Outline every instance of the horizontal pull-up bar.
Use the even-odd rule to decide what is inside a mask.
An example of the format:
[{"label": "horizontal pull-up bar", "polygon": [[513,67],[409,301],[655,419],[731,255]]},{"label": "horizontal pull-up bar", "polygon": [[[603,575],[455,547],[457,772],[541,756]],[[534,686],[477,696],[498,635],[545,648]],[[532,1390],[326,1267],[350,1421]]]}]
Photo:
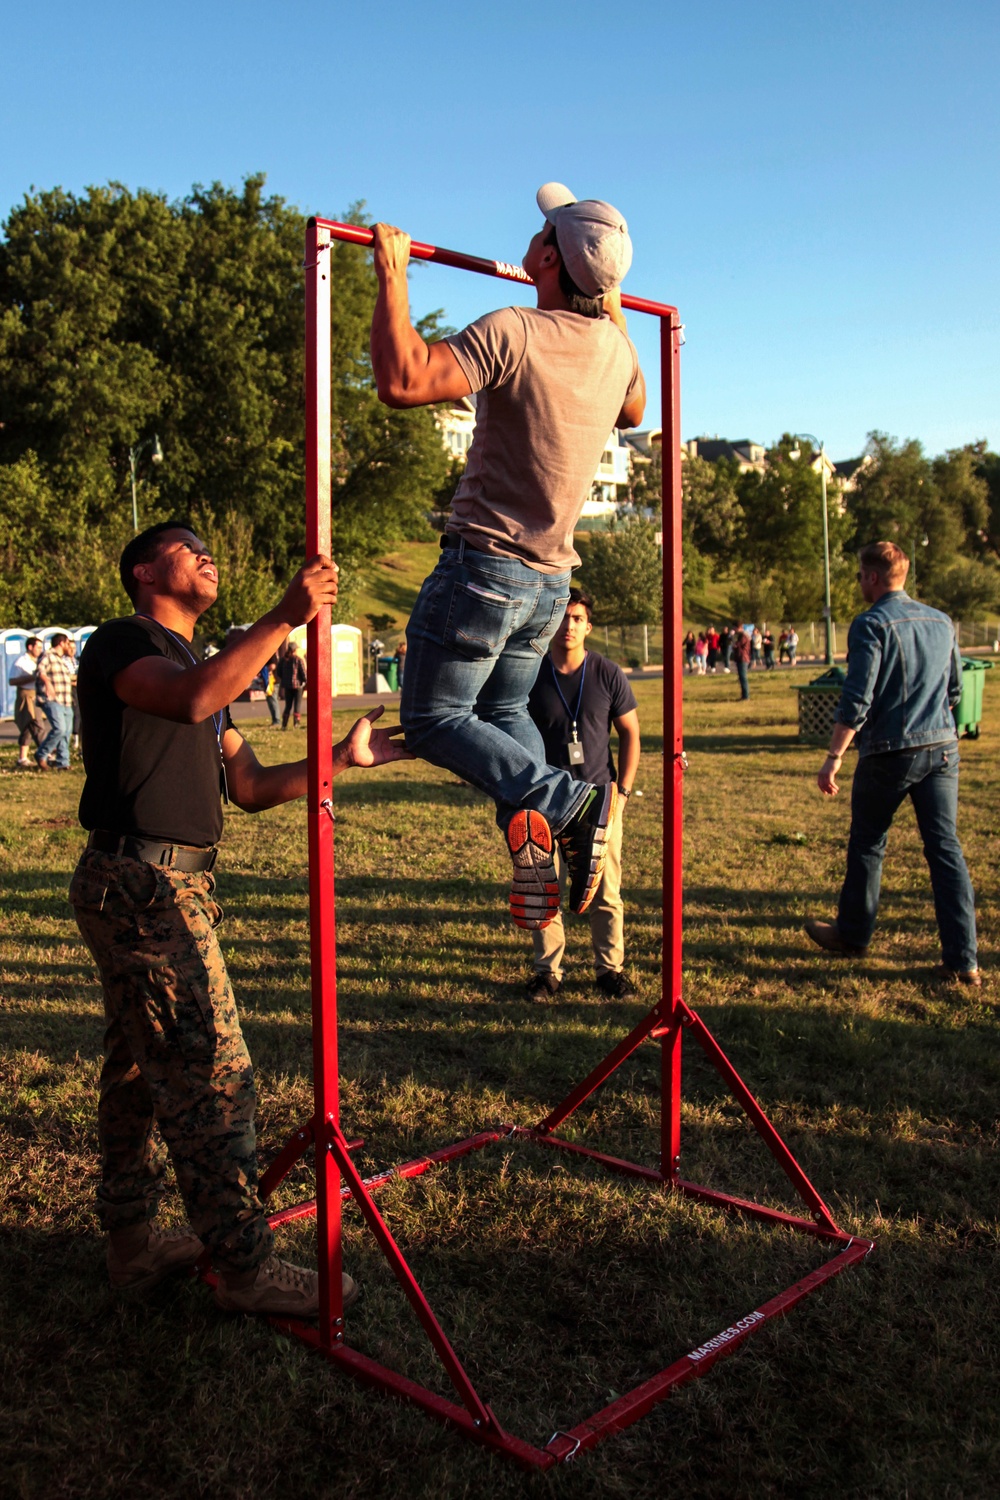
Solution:
[{"label": "horizontal pull-up bar", "polygon": [[[411,240],[410,252],[413,259],[426,260],[494,277],[534,285],[533,281],[520,266],[470,255]],[[373,243],[373,230],[364,226],[347,224],[314,217],[309,222],[319,228],[328,231],[332,238],[368,247]],[[677,309],[668,305],[623,294],[621,300],[623,308],[664,318],[676,315]]]}]

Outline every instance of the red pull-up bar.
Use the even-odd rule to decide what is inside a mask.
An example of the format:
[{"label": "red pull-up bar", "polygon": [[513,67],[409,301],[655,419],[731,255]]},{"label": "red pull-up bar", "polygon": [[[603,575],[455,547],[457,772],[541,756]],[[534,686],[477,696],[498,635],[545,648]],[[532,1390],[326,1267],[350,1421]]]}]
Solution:
[{"label": "red pull-up bar", "polygon": [[[530,285],[534,284],[531,278],[520,265],[473,256],[417,241],[411,241],[410,252],[412,258],[429,261],[455,268]],[[375,236],[370,228],[322,219],[316,219],[309,222],[329,232],[332,238],[367,247],[372,245]],[[677,312],[676,307],[623,294],[621,300],[623,308],[660,317],[667,317]]]}]

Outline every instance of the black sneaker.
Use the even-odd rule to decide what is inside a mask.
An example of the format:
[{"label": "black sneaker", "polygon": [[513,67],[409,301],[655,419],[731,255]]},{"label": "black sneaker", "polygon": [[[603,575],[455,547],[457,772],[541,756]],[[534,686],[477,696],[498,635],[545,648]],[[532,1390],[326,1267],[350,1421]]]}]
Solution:
[{"label": "black sneaker", "polygon": [[550,971],[535,971],[525,985],[525,993],[528,998],[542,1000],[556,995],[563,989],[563,984]]},{"label": "black sneaker", "polygon": [[595,982],[597,989],[603,994],[609,997],[618,999],[631,998],[635,997],[637,992],[623,972],[605,972],[598,976]]},{"label": "black sneaker", "polygon": [[557,836],[570,873],[570,910],[578,915],[587,910],[601,881],[605,862],[607,833],[615,814],[618,792],[614,783],[596,787],[581,813]]}]

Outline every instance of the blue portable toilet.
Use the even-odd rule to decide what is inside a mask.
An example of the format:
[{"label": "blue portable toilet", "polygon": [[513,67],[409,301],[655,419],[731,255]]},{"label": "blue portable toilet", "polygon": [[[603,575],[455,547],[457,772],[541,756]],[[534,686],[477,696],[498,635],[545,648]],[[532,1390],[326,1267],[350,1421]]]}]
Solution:
[{"label": "blue portable toilet", "polygon": [[75,640],[77,649],[76,656],[78,661],[85,645],[91,636],[95,633],[97,627],[89,625],[77,629],[70,632],[71,636]]},{"label": "blue portable toilet", "polygon": [[0,681],[0,718],[13,718],[17,689],[9,684],[9,680],[15,661],[25,652],[29,631],[18,628],[11,628],[0,631],[0,666],[2,666],[2,681]]}]

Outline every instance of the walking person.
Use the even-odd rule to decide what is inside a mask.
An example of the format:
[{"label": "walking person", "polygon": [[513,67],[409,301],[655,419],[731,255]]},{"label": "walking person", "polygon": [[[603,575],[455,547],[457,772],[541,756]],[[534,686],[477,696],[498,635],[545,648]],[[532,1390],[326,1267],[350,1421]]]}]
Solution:
[{"label": "walking person", "polygon": [[271,728],[277,727],[280,718],[277,702],[278,683],[277,676],[278,661],[275,655],[261,668],[260,679],[265,698],[265,702],[269,712]]},{"label": "walking person", "polygon": [[38,746],[35,753],[38,770],[45,771],[52,769],[63,771],[70,769],[70,738],[73,720],[73,695],[75,676],[70,639],[65,632],[57,632],[51,637],[48,648],[40,657],[37,670],[40,698],[50,725],[49,731]]},{"label": "walking person", "polygon": [[[605,996],[620,999],[636,994],[624,971],[624,909],[621,893],[623,819],[639,763],[641,747],[637,703],[628,678],[618,665],[586,646],[592,627],[593,600],[583,589],[573,588],[563,621],[558,628],[529,697],[529,713],[541,733],[549,763],[566,769],[576,779],[598,785],[615,782],[619,793],[618,809],[609,833],[606,859],[601,880],[588,912],[595,967],[595,986]],[[530,997],[543,1001],[556,995],[562,988],[566,936],[561,912],[544,928],[533,932],[534,968],[526,989]],[[612,728],[619,738],[619,765],[616,773],[610,742]],[[564,889],[568,882],[568,871],[556,851],[556,871]]]},{"label": "walking person", "polygon": [[[81,653],[79,682],[85,779],[79,818],[89,835],[69,888],[77,923],[101,973],[106,1029],[98,1108],[101,1166],[97,1200],[112,1287],[143,1293],[172,1272],[192,1266],[208,1250],[218,1275],[214,1300],[226,1310],[307,1318],[319,1316],[318,1275],[279,1259],[258,1189],[253,1071],[216,930],[222,918],[212,873],[223,828],[223,800],[253,813],[303,797],[307,790],[307,761],[263,767],[230,720],[228,707],[288,633],[337,599],[336,566],[320,556],[301,568],[276,606],[209,659],[199,660],[193,639],[197,621],[216,601],[219,578],[209,550],[186,523],[168,520],[132,538],[122,553],[119,574],[136,613],[101,625]],[[333,752],[333,775],[406,757],[390,732],[373,728],[379,708],[360,719]],[[163,1232],[153,1225],[164,1189],[165,1155],[171,1160],[191,1227]],[[345,1272],[342,1287],[345,1307],[357,1290]]]},{"label": "walking person", "polygon": [[294,728],[300,727],[302,698],[307,682],[307,673],[306,664],[300,653],[296,642],[288,641],[285,648],[285,653],[280,662],[280,679],[284,696],[284,707],[281,729],[286,730],[291,716]]},{"label": "walking person", "polygon": [[570,909],[584,912],[598,888],[617,796],[614,786],[583,783],[546,763],[544,744],[527,711],[528,696],[549,643],[566,611],[571,571],[580,562],[571,541],[610,431],[638,424],[645,408],[645,386],[635,347],[628,337],[619,288],[633,257],[626,224],[614,206],[599,200],[578,201],[563,184],[547,183],[535,195],[544,223],[531,240],[522,262],[535,287],[536,307],[507,307],[479,319],[463,331],[428,345],[411,323],[407,283],[410,237],[386,224],[374,226],[374,264],[380,287],[371,329],[371,356],[379,397],[392,407],[418,407],[478,394],[475,435],[441,543],[442,557],[422,588],[407,628],[408,657],[400,710],[408,748],[493,797],[512,863],[510,912],[515,924],[533,930],[553,919],[559,900],[553,856],[556,840],[571,866]]},{"label": "walking person", "polygon": [[751,668],[760,668],[762,664],[762,632],[755,624],[750,627],[751,635]]},{"label": "walking person", "polygon": [[910,563],[904,551],[892,542],[875,542],[860,549],[858,580],[868,609],[854,620],[849,631],[847,676],[836,712],[830,750],[816,780],[824,797],[835,797],[844,753],[857,735],[859,759],[853,780],[846,872],[835,922],[807,921],[805,929],[811,939],[830,954],[859,957],[866,952],[876,926],[883,862],[894,815],[907,796],[912,801],[930,873],[945,977],[979,987],[974,894],[957,831],[959,753],[953,711],[962,691],[962,662],[951,620],[946,615],[910,598],[903,589]]},{"label": "walking person", "polygon": [[761,636],[764,666],[766,670],[771,671],[776,669],[773,634],[766,624],[762,628]]},{"label": "walking person", "polygon": [[696,634],[692,631],[688,631],[685,637],[683,645],[683,653],[686,672],[693,675],[696,669]]},{"label": "walking person", "polygon": [[793,626],[789,626],[786,645],[789,666],[794,667],[796,664],[797,651],[799,642],[799,638]]},{"label": "walking person", "polygon": [[741,700],[748,700],[750,696],[749,679],[749,672],[752,646],[751,637],[746,628],[738,628],[733,631],[732,642],[732,659],[735,665],[739,683]]},{"label": "walking person", "polygon": [[720,654],[723,672],[727,675],[731,673],[730,661],[731,663],[733,633],[729,626],[724,626],[720,636]]},{"label": "walking person", "polygon": [[15,699],[14,720],[18,733],[18,768],[31,768],[33,764],[30,754],[31,745],[39,746],[46,734],[39,722],[36,709],[36,684],[37,664],[43,653],[43,642],[36,636],[28,636],[25,645],[25,651],[16,658],[9,675],[9,684],[17,689]]}]

